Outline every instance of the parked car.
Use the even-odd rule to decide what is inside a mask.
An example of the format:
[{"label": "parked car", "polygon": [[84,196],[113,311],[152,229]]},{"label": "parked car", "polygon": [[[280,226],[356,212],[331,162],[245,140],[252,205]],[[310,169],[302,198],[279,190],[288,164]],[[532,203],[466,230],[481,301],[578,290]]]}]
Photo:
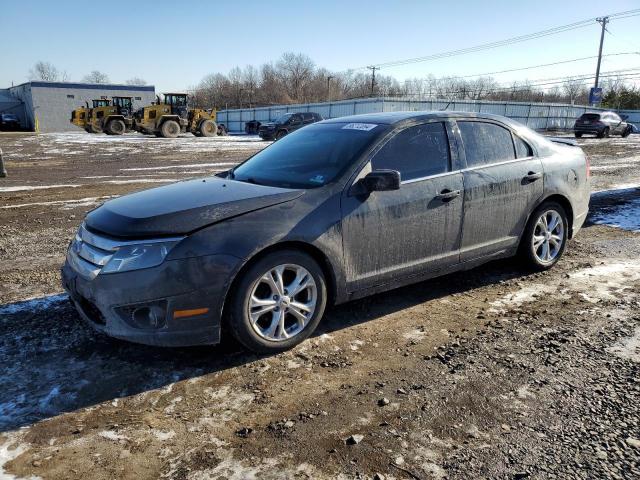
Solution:
[{"label": "parked car", "polygon": [[256,120],[252,120],[245,123],[245,125],[244,130],[246,134],[254,135],[259,133],[259,129],[262,123]]},{"label": "parked car", "polygon": [[11,130],[20,130],[20,122],[18,118],[15,114],[6,113],[2,113],[0,116],[0,130],[10,131]]},{"label": "parked car", "polygon": [[580,229],[587,215],[589,199],[589,164],[580,147],[552,142],[512,120],[496,115],[446,112],[399,112],[355,116],[324,121],[290,134],[229,171],[216,176],[176,183],[110,200],[88,214],[70,245],[62,273],[63,283],[82,317],[97,329],[111,336],[147,344],[175,346],[218,343],[223,335],[231,334],[250,350],[272,353],[293,347],[313,333],[329,303],[337,304],[455,271],[465,270],[495,259],[518,255],[525,265],[538,271],[550,268],[561,258],[567,243]]},{"label": "parked car", "polygon": [[273,122],[262,123],[259,128],[259,136],[264,140],[278,140],[288,134],[304,126],[323,120],[322,116],[320,114],[311,112],[306,112],[302,113],[287,113],[280,116]]},{"label": "parked car", "polygon": [[574,127],[575,137],[580,138],[584,134],[594,134],[599,138],[608,137],[611,135],[620,135],[626,138],[632,131],[631,126],[618,115],[614,112],[597,112],[595,113],[583,113],[575,122]]}]

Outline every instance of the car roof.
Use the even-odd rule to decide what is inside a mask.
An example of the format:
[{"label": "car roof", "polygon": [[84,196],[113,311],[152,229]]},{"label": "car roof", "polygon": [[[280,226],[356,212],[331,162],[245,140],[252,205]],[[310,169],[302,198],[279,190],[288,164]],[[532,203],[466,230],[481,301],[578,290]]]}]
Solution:
[{"label": "car roof", "polygon": [[473,118],[490,120],[494,120],[511,125],[513,121],[506,117],[498,115],[483,113],[452,111],[401,111],[399,112],[391,112],[373,113],[341,117],[325,120],[320,123],[371,123],[392,125],[396,125],[404,123],[410,123],[429,120],[445,120],[450,119]]}]

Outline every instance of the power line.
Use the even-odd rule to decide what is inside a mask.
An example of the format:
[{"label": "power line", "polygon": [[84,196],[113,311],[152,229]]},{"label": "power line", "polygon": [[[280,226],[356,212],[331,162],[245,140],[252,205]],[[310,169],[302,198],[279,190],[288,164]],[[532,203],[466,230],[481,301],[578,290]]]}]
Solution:
[{"label": "power line", "polygon": [[[520,71],[544,67],[552,66],[581,61],[597,58],[597,54],[596,56],[590,56],[572,59],[565,60],[549,63],[504,70],[459,76],[455,75],[451,77],[460,78],[466,78],[477,77]],[[640,51],[634,51],[630,52],[623,52],[607,54],[603,55],[603,57],[630,55],[640,55]]]},{"label": "power line", "polygon": [[[425,56],[387,62],[375,64],[379,68],[385,68],[404,65],[466,54],[513,44],[562,33],[592,25],[598,18],[590,18],[585,20],[543,30],[502,40],[450,51]],[[609,17],[617,19],[628,18],[640,15],[640,9],[636,9],[607,15]],[[361,67],[357,69],[363,69],[369,67]]]}]

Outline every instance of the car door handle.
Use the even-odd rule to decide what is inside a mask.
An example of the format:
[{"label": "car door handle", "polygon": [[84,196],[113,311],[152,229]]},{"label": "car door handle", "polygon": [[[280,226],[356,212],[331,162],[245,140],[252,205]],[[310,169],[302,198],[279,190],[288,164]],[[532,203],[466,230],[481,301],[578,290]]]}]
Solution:
[{"label": "car door handle", "polygon": [[525,181],[531,182],[535,181],[539,179],[543,176],[541,172],[534,172],[530,171],[524,178]]},{"label": "car door handle", "polygon": [[449,201],[461,195],[461,190],[455,190],[445,189],[436,195],[436,199],[437,198],[443,201]]}]

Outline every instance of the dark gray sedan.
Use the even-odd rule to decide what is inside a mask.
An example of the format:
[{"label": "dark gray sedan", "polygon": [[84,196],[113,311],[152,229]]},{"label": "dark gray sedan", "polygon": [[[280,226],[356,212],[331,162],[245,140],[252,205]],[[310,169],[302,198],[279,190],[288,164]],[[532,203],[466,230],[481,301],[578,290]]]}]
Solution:
[{"label": "dark gray sedan", "polygon": [[290,348],[312,334],[328,306],[517,254],[527,267],[540,270],[552,268],[585,220],[589,198],[589,165],[580,147],[564,143],[555,143],[506,118],[490,115],[444,112],[407,112],[364,115],[323,121],[294,132],[260,152],[232,170],[218,176],[182,182],[129,195],[108,202],[88,214],[70,247],[63,271],[63,282],[81,315],[97,329],[115,337],[148,344],[175,346],[218,343],[222,335],[231,334],[249,349],[264,353]]}]

